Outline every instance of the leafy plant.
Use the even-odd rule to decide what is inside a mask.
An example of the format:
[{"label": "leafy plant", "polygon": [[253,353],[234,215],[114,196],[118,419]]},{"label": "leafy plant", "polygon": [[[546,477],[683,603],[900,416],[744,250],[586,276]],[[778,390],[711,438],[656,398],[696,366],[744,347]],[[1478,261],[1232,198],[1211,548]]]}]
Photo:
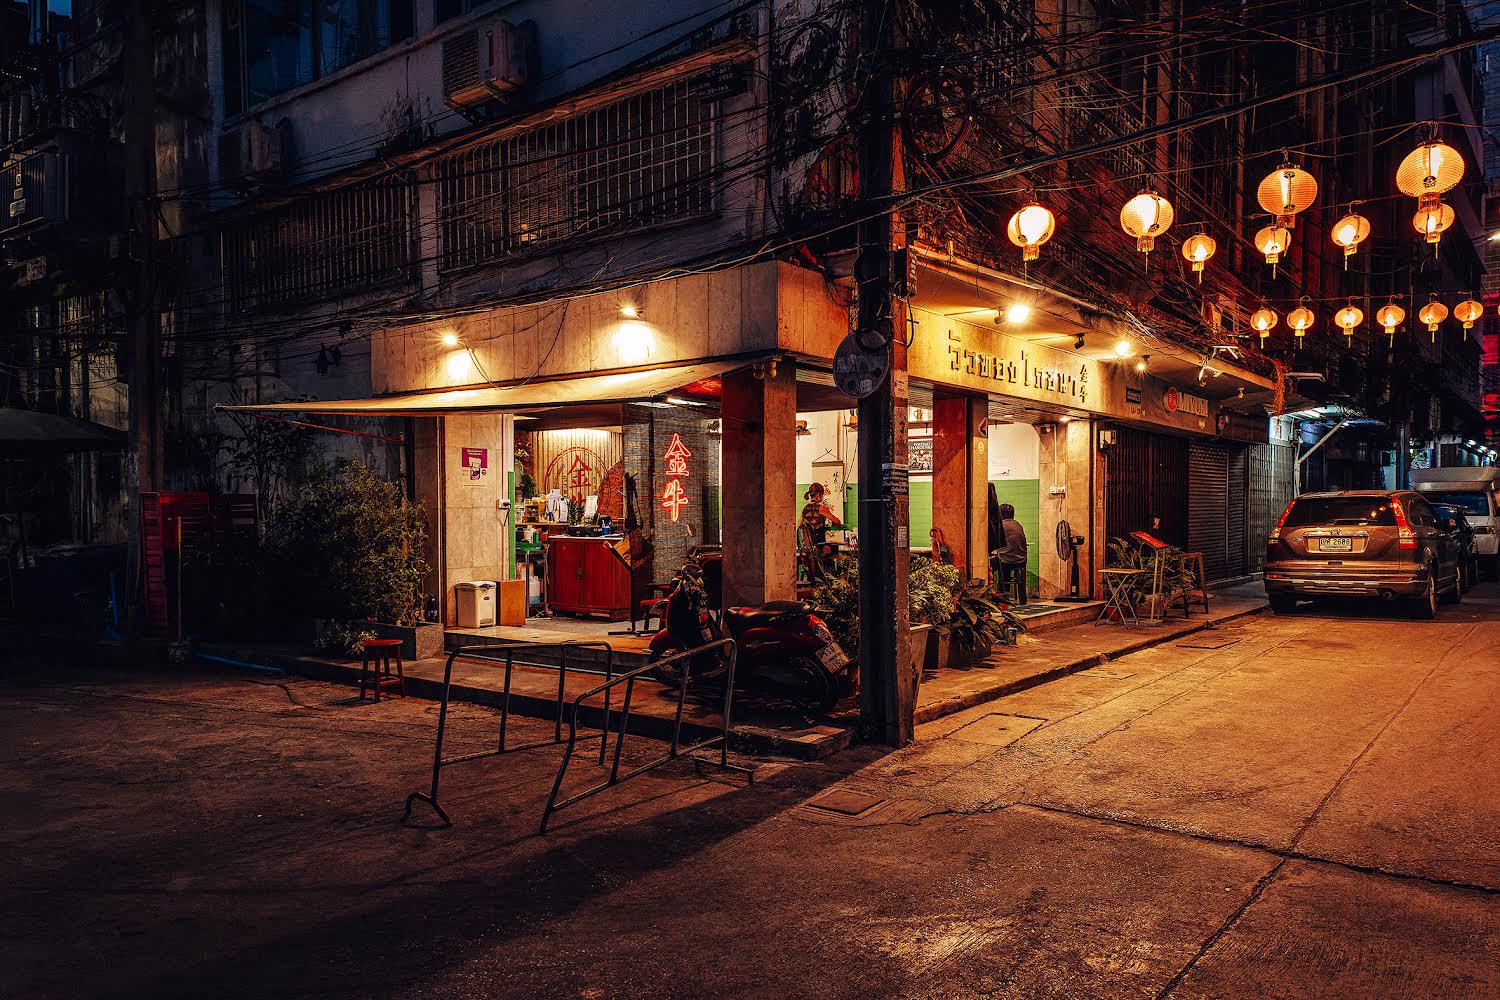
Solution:
[{"label": "leafy plant", "polygon": [[[1139,571],[1130,583],[1138,600],[1147,598],[1152,591],[1156,554],[1143,546],[1126,539],[1115,538],[1109,541],[1105,564],[1112,568],[1126,568]],[[1162,593],[1166,598],[1194,587],[1193,573],[1185,567],[1183,551],[1175,546],[1169,546],[1160,552],[1163,562]]]},{"label": "leafy plant", "polygon": [[[228,453],[224,468],[231,476],[255,486],[260,518],[263,523],[287,496],[293,482],[301,477],[308,464],[316,458],[319,448],[313,433],[307,428],[283,421],[264,419],[254,414],[225,410],[238,433],[224,439],[222,446]],[[230,389],[230,401],[233,405],[254,402],[247,390],[237,386]]]},{"label": "leafy plant", "polygon": [[909,611],[911,625],[927,624],[938,627],[947,625],[952,617],[955,597],[960,589],[961,578],[957,567],[935,562],[929,558],[913,556],[909,577]]},{"label": "leafy plant", "polygon": [[278,572],[289,614],[327,619],[335,625],[328,633],[343,646],[359,640],[359,622],[376,621],[413,626],[422,620],[424,584],[429,571],[423,555],[427,535],[422,508],[408,501],[395,485],[382,479],[362,464],[344,461],[334,469],[318,468],[303,487],[290,494],[266,525],[266,550]]},{"label": "leafy plant", "polygon": [[986,579],[969,579],[958,591],[955,597],[951,625],[952,641],[968,656],[982,655],[1003,639],[1006,628],[1014,628],[1020,632],[1028,631],[1024,621],[1004,604],[1002,597]]},{"label": "leafy plant", "polygon": [[859,568],[856,560],[848,556],[837,556],[832,561],[828,570],[815,586],[811,601],[845,652],[852,656],[857,655],[859,643]]}]

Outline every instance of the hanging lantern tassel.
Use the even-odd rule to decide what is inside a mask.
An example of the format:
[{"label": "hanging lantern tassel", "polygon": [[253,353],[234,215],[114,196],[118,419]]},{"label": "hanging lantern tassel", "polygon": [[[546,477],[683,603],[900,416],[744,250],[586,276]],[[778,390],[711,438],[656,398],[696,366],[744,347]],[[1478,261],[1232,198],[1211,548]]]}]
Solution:
[{"label": "hanging lantern tassel", "polygon": [[1462,323],[1462,328],[1465,333],[1465,340],[1469,337],[1468,332],[1483,314],[1483,305],[1479,302],[1471,298],[1457,304],[1453,310],[1453,316]]},{"label": "hanging lantern tassel", "polygon": [[1154,247],[1155,239],[1163,234],[1170,228],[1175,216],[1174,209],[1169,201],[1160,195],[1148,190],[1140,193],[1129,200],[1121,210],[1120,220],[1123,231],[1137,240],[1137,248],[1145,257],[1144,269],[1149,271],[1149,254]]},{"label": "hanging lantern tassel", "polygon": [[1288,315],[1288,322],[1294,332],[1296,339],[1296,344],[1300,347],[1307,331],[1315,324],[1315,314],[1305,305],[1308,300],[1304,297],[1300,306]]},{"label": "hanging lantern tassel", "polygon": [[1377,321],[1388,333],[1390,340],[1389,346],[1393,349],[1394,345],[1394,335],[1397,328],[1404,320],[1406,315],[1404,309],[1390,300],[1387,305],[1380,308],[1376,314]]},{"label": "hanging lantern tassel", "polygon": [[1185,241],[1182,247],[1182,254],[1185,259],[1190,262],[1200,284],[1207,261],[1212,258],[1216,251],[1216,242],[1205,234],[1201,233],[1191,237]]},{"label": "hanging lantern tassel", "polygon": [[1260,339],[1260,348],[1264,351],[1266,341],[1272,330],[1278,325],[1279,319],[1278,315],[1264,304],[1250,318],[1251,325],[1258,332]]},{"label": "hanging lantern tassel", "polygon": [[1367,239],[1371,231],[1369,220],[1357,213],[1351,212],[1335,224],[1332,236],[1333,242],[1343,249],[1344,263],[1344,270],[1348,270],[1350,257],[1356,252],[1360,243]]},{"label": "hanging lantern tassel", "polygon": [[1445,305],[1438,301],[1435,294],[1432,298],[1419,312],[1418,316],[1419,320],[1426,324],[1431,334],[1432,344],[1436,342],[1436,333],[1439,329],[1441,323],[1449,317],[1449,310]]},{"label": "hanging lantern tassel", "polygon": [[1335,322],[1346,334],[1346,346],[1352,348],[1353,331],[1363,323],[1364,317],[1363,311],[1354,306],[1351,299],[1346,306],[1338,311],[1335,318]]}]

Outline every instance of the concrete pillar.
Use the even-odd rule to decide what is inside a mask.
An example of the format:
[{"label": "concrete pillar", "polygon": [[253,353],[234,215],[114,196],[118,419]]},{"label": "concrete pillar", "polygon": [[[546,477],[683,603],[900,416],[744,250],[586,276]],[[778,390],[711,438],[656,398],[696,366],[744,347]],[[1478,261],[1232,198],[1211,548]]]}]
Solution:
[{"label": "concrete pillar", "polygon": [[724,376],[721,398],[722,454],[721,460],[724,597],[725,605],[751,605],[773,600],[792,600],[795,595],[795,528],[798,513],[796,491],[796,388],[793,365],[782,360],[771,375],[769,362]]},{"label": "concrete pillar", "polygon": [[1044,600],[1067,594],[1071,585],[1071,565],[1059,558],[1057,546],[1057,524],[1067,519],[1074,534],[1084,536],[1086,541],[1079,554],[1080,594],[1090,596],[1092,583],[1091,550],[1096,539],[1092,513],[1090,472],[1093,466],[1093,428],[1089,421],[1075,420],[1068,424],[1055,424],[1049,434],[1043,436],[1039,455],[1040,499],[1039,538],[1031,543],[1039,547],[1039,574],[1038,593]]},{"label": "concrete pillar", "polygon": [[[988,443],[985,433],[988,403],[986,399],[938,394],[934,396],[932,521],[950,547],[955,565],[968,577],[984,577],[987,572],[987,507]],[[913,545],[921,545],[923,540],[913,539]]]}]

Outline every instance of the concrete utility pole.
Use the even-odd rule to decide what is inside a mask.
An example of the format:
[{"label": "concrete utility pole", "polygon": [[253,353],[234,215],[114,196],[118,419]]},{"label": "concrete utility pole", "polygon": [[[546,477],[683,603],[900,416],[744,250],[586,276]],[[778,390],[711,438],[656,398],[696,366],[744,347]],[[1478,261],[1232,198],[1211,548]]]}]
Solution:
[{"label": "concrete utility pole", "polygon": [[143,561],[139,494],[160,489],[164,478],[161,409],[161,332],[156,300],[158,287],[156,235],[155,92],[154,48],[150,0],[131,0],[124,49],[124,130],[129,226],[128,232],[129,290],[127,309],[129,352],[128,388],[129,440],[127,483],[130,492],[128,529],[129,621],[132,632],[139,628],[143,581]]},{"label": "concrete utility pole", "polygon": [[[909,551],[907,424],[908,391],[904,340],[905,318],[892,294],[892,214],[888,208],[857,224],[857,330],[865,338],[874,330],[883,331],[890,373],[878,390],[858,402],[858,429],[861,707],[867,739],[896,746],[911,742],[918,676],[910,667],[908,585]],[[893,192],[896,177],[895,88],[889,55],[896,43],[888,4],[881,0],[863,0],[859,38],[863,63],[859,147],[860,216],[866,216]]]}]

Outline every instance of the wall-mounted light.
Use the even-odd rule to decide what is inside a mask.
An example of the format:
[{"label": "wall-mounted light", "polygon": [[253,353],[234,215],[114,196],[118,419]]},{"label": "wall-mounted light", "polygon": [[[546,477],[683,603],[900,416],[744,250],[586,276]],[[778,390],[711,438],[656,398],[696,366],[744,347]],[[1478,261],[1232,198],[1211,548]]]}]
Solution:
[{"label": "wall-mounted light", "polygon": [[1085,334],[1079,333],[1074,343],[1074,350],[1083,350],[1086,345]]},{"label": "wall-mounted light", "polygon": [[1134,369],[1139,373],[1145,373],[1148,369],[1151,356],[1148,354],[1142,356],[1137,362]]},{"label": "wall-mounted light", "polygon": [[1114,352],[1118,358],[1126,358],[1132,355],[1134,351],[1134,346],[1130,340],[1122,338],[1114,345]]},{"label": "wall-mounted light", "polygon": [[648,361],[651,353],[654,339],[651,328],[645,323],[634,321],[627,321],[619,324],[613,336],[612,341],[620,363],[627,366],[641,364]]},{"label": "wall-mounted light", "polygon": [[1071,422],[1073,418],[1068,415],[1062,415],[1058,417],[1058,423],[1062,424],[1066,424]]},{"label": "wall-mounted light", "polygon": [[1033,312],[1030,306],[1022,302],[1014,302],[1007,307],[1004,315],[1007,323],[1014,324],[1020,324],[1026,322]]},{"label": "wall-mounted light", "polygon": [[459,346],[460,342],[459,336],[454,331],[446,331],[440,336],[441,343],[444,347],[453,348]]},{"label": "wall-mounted light", "polygon": [[641,312],[639,308],[633,304],[626,303],[620,306],[620,314],[623,318],[630,319],[637,319],[641,317]]}]

